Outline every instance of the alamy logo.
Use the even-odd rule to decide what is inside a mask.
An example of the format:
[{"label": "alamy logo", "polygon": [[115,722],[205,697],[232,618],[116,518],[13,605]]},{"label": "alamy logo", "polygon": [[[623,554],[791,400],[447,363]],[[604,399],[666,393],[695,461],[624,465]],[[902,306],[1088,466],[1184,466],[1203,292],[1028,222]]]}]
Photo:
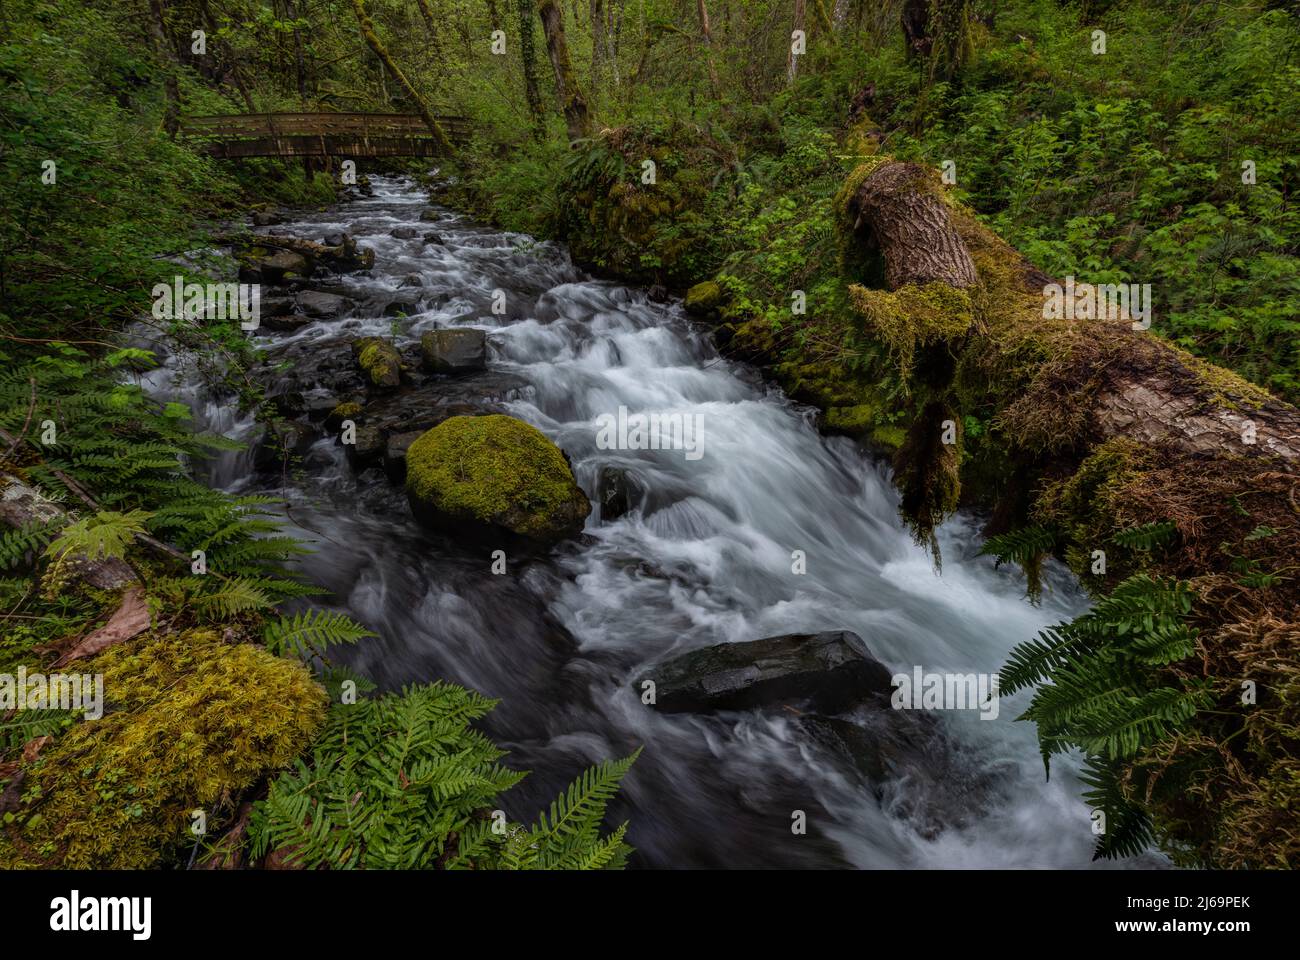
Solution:
[{"label": "alamy logo", "polygon": [[699,460],[703,455],[703,414],[666,413],[629,414],[627,406],[619,406],[617,415],[605,413],[597,417],[597,447],[602,450],[683,450],[687,461]]},{"label": "alamy logo", "polygon": [[897,710],[978,710],[981,719],[996,719],[999,712],[999,680],[996,674],[979,673],[961,674],[924,672],[920,666],[915,666],[911,674],[902,673],[893,675],[890,681],[895,688],[891,698],[891,706]]},{"label": "alamy logo", "polygon": [[16,674],[0,673],[0,714],[10,710],[81,710],[86,719],[99,719],[103,714],[103,674],[28,674],[25,667],[20,666]]},{"label": "alamy logo", "polygon": [[171,284],[156,283],[150,292],[153,299],[152,316],[159,320],[196,319],[239,320],[241,329],[248,331],[257,329],[260,324],[260,285],[240,283],[186,283],[183,277],[175,276]]},{"label": "alamy logo", "polygon": [[50,930],[58,932],[97,931],[130,931],[135,940],[148,940],[151,935],[151,897],[81,897],[78,890],[73,889],[69,897],[54,898],[51,902]]},{"label": "alamy logo", "polygon": [[1044,298],[1043,315],[1044,319],[1130,319],[1134,330],[1150,329],[1152,313],[1151,284],[1076,284],[1073,275],[1066,277],[1064,285],[1053,283],[1043,287]]}]

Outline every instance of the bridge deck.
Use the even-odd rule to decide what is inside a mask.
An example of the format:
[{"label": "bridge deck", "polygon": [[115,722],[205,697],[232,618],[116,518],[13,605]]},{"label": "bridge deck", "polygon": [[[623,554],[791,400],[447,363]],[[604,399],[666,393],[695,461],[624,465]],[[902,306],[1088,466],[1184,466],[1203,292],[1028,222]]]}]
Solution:
[{"label": "bridge deck", "polygon": [[[209,154],[221,158],[234,158],[264,156],[301,157],[341,156],[345,157],[438,156],[442,151],[419,116],[403,114],[319,113],[262,113],[190,117],[182,121],[181,135],[200,144]],[[464,142],[471,134],[470,120],[462,117],[445,116],[436,118],[452,143]]]}]

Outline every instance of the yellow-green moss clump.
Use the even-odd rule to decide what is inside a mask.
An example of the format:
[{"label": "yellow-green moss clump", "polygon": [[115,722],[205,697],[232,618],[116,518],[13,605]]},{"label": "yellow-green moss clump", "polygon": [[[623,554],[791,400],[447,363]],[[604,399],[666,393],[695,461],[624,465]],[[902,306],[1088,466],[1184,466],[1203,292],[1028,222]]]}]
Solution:
[{"label": "yellow-green moss clump", "polygon": [[591,505],[577,484],[561,450],[532,425],[505,415],[478,416],[459,416],[448,419],[413,442],[407,452],[407,492],[415,515],[444,529],[504,532],[548,544],[579,534]]},{"label": "yellow-green moss clump", "polygon": [[683,305],[687,312],[696,315],[705,315],[717,309],[722,303],[724,299],[724,292],[720,284],[714,281],[704,281],[693,286],[687,291]]},{"label": "yellow-green moss clump", "polygon": [[48,746],[24,770],[23,801],[0,828],[0,866],[121,869],[147,868],[167,864],[191,836],[192,811],[204,810],[210,831],[233,806],[240,792],[289,763],[306,748],[325,717],[327,695],[301,663],[276,657],[257,645],[224,643],[214,631],[194,630],[183,633],[145,636],[106,651],[80,669],[104,675],[105,712],[102,718],[80,722]]},{"label": "yellow-green moss clump", "polygon": [[937,281],[919,286],[908,284],[894,291],[876,290],[853,284],[849,290],[851,302],[872,333],[887,345],[898,367],[900,377],[905,383],[910,374],[916,351],[930,345],[958,340],[968,332],[975,321],[969,294],[946,283]]},{"label": "yellow-green moss clump", "polygon": [[401,381],[401,356],[392,344],[380,337],[363,337],[353,342],[352,347],[359,366],[371,384],[376,387],[385,388],[397,387]]}]

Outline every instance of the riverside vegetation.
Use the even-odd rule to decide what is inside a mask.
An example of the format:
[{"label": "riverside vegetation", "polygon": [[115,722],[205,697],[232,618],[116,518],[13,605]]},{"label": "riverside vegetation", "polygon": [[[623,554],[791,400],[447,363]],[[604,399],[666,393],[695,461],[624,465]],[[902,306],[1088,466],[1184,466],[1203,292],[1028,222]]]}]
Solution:
[{"label": "riverside vegetation", "polygon": [[[292,605],[316,591],[285,566],[304,546],[279,532],[264,498],[223,495],[194,480],[191,464],[228,441],[192,432],[184,406],[151,402],[133,379],[156,360],[116,336],[147,307],[151,285],[211,243],[211,223],[262,205],[329,203],[339,174],[266,159],[217,165],[174,136],[181,115],[324,108],[466,115],[476,130],[429,182],[443,199],[515,231],[567,241],[576,261],[605,274],[679,293],[728,355],[760,365],[794,398],[819,408],[821,425],[890,455],[906,521],[921,543],[960,505],[986,516],[989,554],[1022,567],[1032,602],[1048,558],[1063,560],[1095,596],[1093,610],[1021,644],[1002,673],[1003,692],[1029,687],[1045,765],[1065,749],[1086,755],[1091,804],[1106,817],[1098,855],[1129,856],[1156,842],[1180,864],[1289,868],[1300,855],[1300,700],[1296,434],[1300,365],[1296,344],[1300,25],[1285,4],[1259,2],[1003,0],[640,2],[458,4],[320,0],[48,4],[19,0],[0,25],[0,163],[8,196],[0,215],[0,417],[6,481],[54,502],[60,518],[0,533],[1,669],[51,670],[101,620],[143,603],[149,628],[67,668],[105,675],[111,708],[100,721],[44,713],[0,718],[0,864],[43,866],[245,865],[491,867],[622,866],[626,825],[602,832],[603,811],[632,758],[587,772],[533,826],[497,825],[495,798],[520,777],[471,725],[492,703],[442,682],[382,695],[328,660],[331,646],[367,641],[364,625]],[[504,490],[420,460],[488,424],[447,421],[410,447],[412,498],[451,497],[473,515],[532,536],[547,525],[568,533],[587,515],[562,456],[526,436],[511,445],[545,490]],[[1116,322],[1044,320],[1042,288],[1067,274],[1082,283],[1152,283],[1157,301],[1149,333]],[[171,323],[161,332],[203,353],[234,404],[277,418],[249,370],[258,360],[236,325]],[[361,366],[376,385],[394,361],[382,343],[355,344]],[[130,568],[116,591],[94,586],[85,571],[112,558]],[[552,524],[496,500],[524,495],[563,514]],[[193,809],[205,809],[209,828],[195,850]],[[189,575],[196,549],[216,575]],[[208,32],[202,56],[183,38]]]}]

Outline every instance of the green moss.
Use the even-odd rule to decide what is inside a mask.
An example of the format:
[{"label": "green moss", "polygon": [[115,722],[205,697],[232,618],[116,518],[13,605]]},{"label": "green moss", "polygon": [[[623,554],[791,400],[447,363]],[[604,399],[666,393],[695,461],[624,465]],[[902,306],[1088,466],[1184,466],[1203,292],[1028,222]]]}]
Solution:
[{"label": "green moss", "polygon": [[1255,410],[1276,400],[1269,392],[1246,380],[1236,373],[1197,357],[1180,348],[1171,345],[1185,365],[1192,371],[1198,383],[1215,402],[1231,409],[1239,410],[1244,406]]},{"label": "green moss", "polygon": [[502,528],[516,535],[547,541],[579,532],[591,506],[576,482],[562,451],[533,426],[510,416],[492,415],[479,417],[461,416],[448,419],[413,442],[407,451],[407,490],[414,508],[431,510],[430,520],[455,524],[468,522]]},{"label": "green moss", "polygon": [[872,405],[864,403],[851,406],[834,406],[826,410],[823,423],[830,430],[855,436],[865,433],[872,427],[875,417],[875,409]]},{"label": "green moss", "polygon": [[905,380],[910,376],[917,351],[931,345],[954,342],[966,335],[975,321],[970,296],[967,291],[937,281],[920,286],[906,285],[894,291],[874,290],[856,284],[849,287],[850,299],[855,309],[863,318],[870,332],[886,345],[898,366],[900,376]]},{"label": "green moss", "polygon": [[715,281],[704,281],[691,287],[685,296],[683,305],[688,313],[700,315],[708,314],[715,309],[723,302],[724,294],[722,287]]},{"label": "green moss", "polygon": [[1107,580],[1118,580],[1135,571],[1127,560],[1129,553],[1111,544],[1114,533],[1130,525],[1125,519],[1125,490],[1151,461],[1151,452],[1135,442],[1124,439],[1113,439],[1097,447],[1068,478],[1046,484],[1034,505],[1034,522],[1055,527],[1063,533],[1065,559],[1074,571],[1085,580],[1091,578],[1091,552],[1101,548],[1107,552]]},{"label": "green moss", "polygon": [[892,450],[896,450],[902,446],[906,439],[907,432],[904,428],[894,425],[884,424],[874,427],[871,433],[871,439],[880,446]]},{"label": "green moss", "polygon": [[325,715],[326,695],[301,663],[275,657],[259,646],[224,643],[214,631],[196,630],[184,633],[145,636],[113,648],[83,666],[81,672],[103,673],[106,707],[102,718],[83,721],[46,747],[25,770],[24,802],[0,836],[0,865],[114,869],[147,868],[166,864],[188,837],[192,810],[204,809],[210,827],[232,807],[240,792],[275,770],[285,767],[306,748]]},{"label": "green moss", "polygon": [[338,404],[329,412],[324,421],[324,425],[327,430],[338,430],[345,420],[355,420],[362,414],[364,409],[361,403],[346,401]]},{"label": "green moss", "polygon": [[387,388],[399,386],[401,378],[401,360],[400,355],[392,344],[380,337],[364,337],[353,342],[353,348],[358,364],[373,386]]}]

